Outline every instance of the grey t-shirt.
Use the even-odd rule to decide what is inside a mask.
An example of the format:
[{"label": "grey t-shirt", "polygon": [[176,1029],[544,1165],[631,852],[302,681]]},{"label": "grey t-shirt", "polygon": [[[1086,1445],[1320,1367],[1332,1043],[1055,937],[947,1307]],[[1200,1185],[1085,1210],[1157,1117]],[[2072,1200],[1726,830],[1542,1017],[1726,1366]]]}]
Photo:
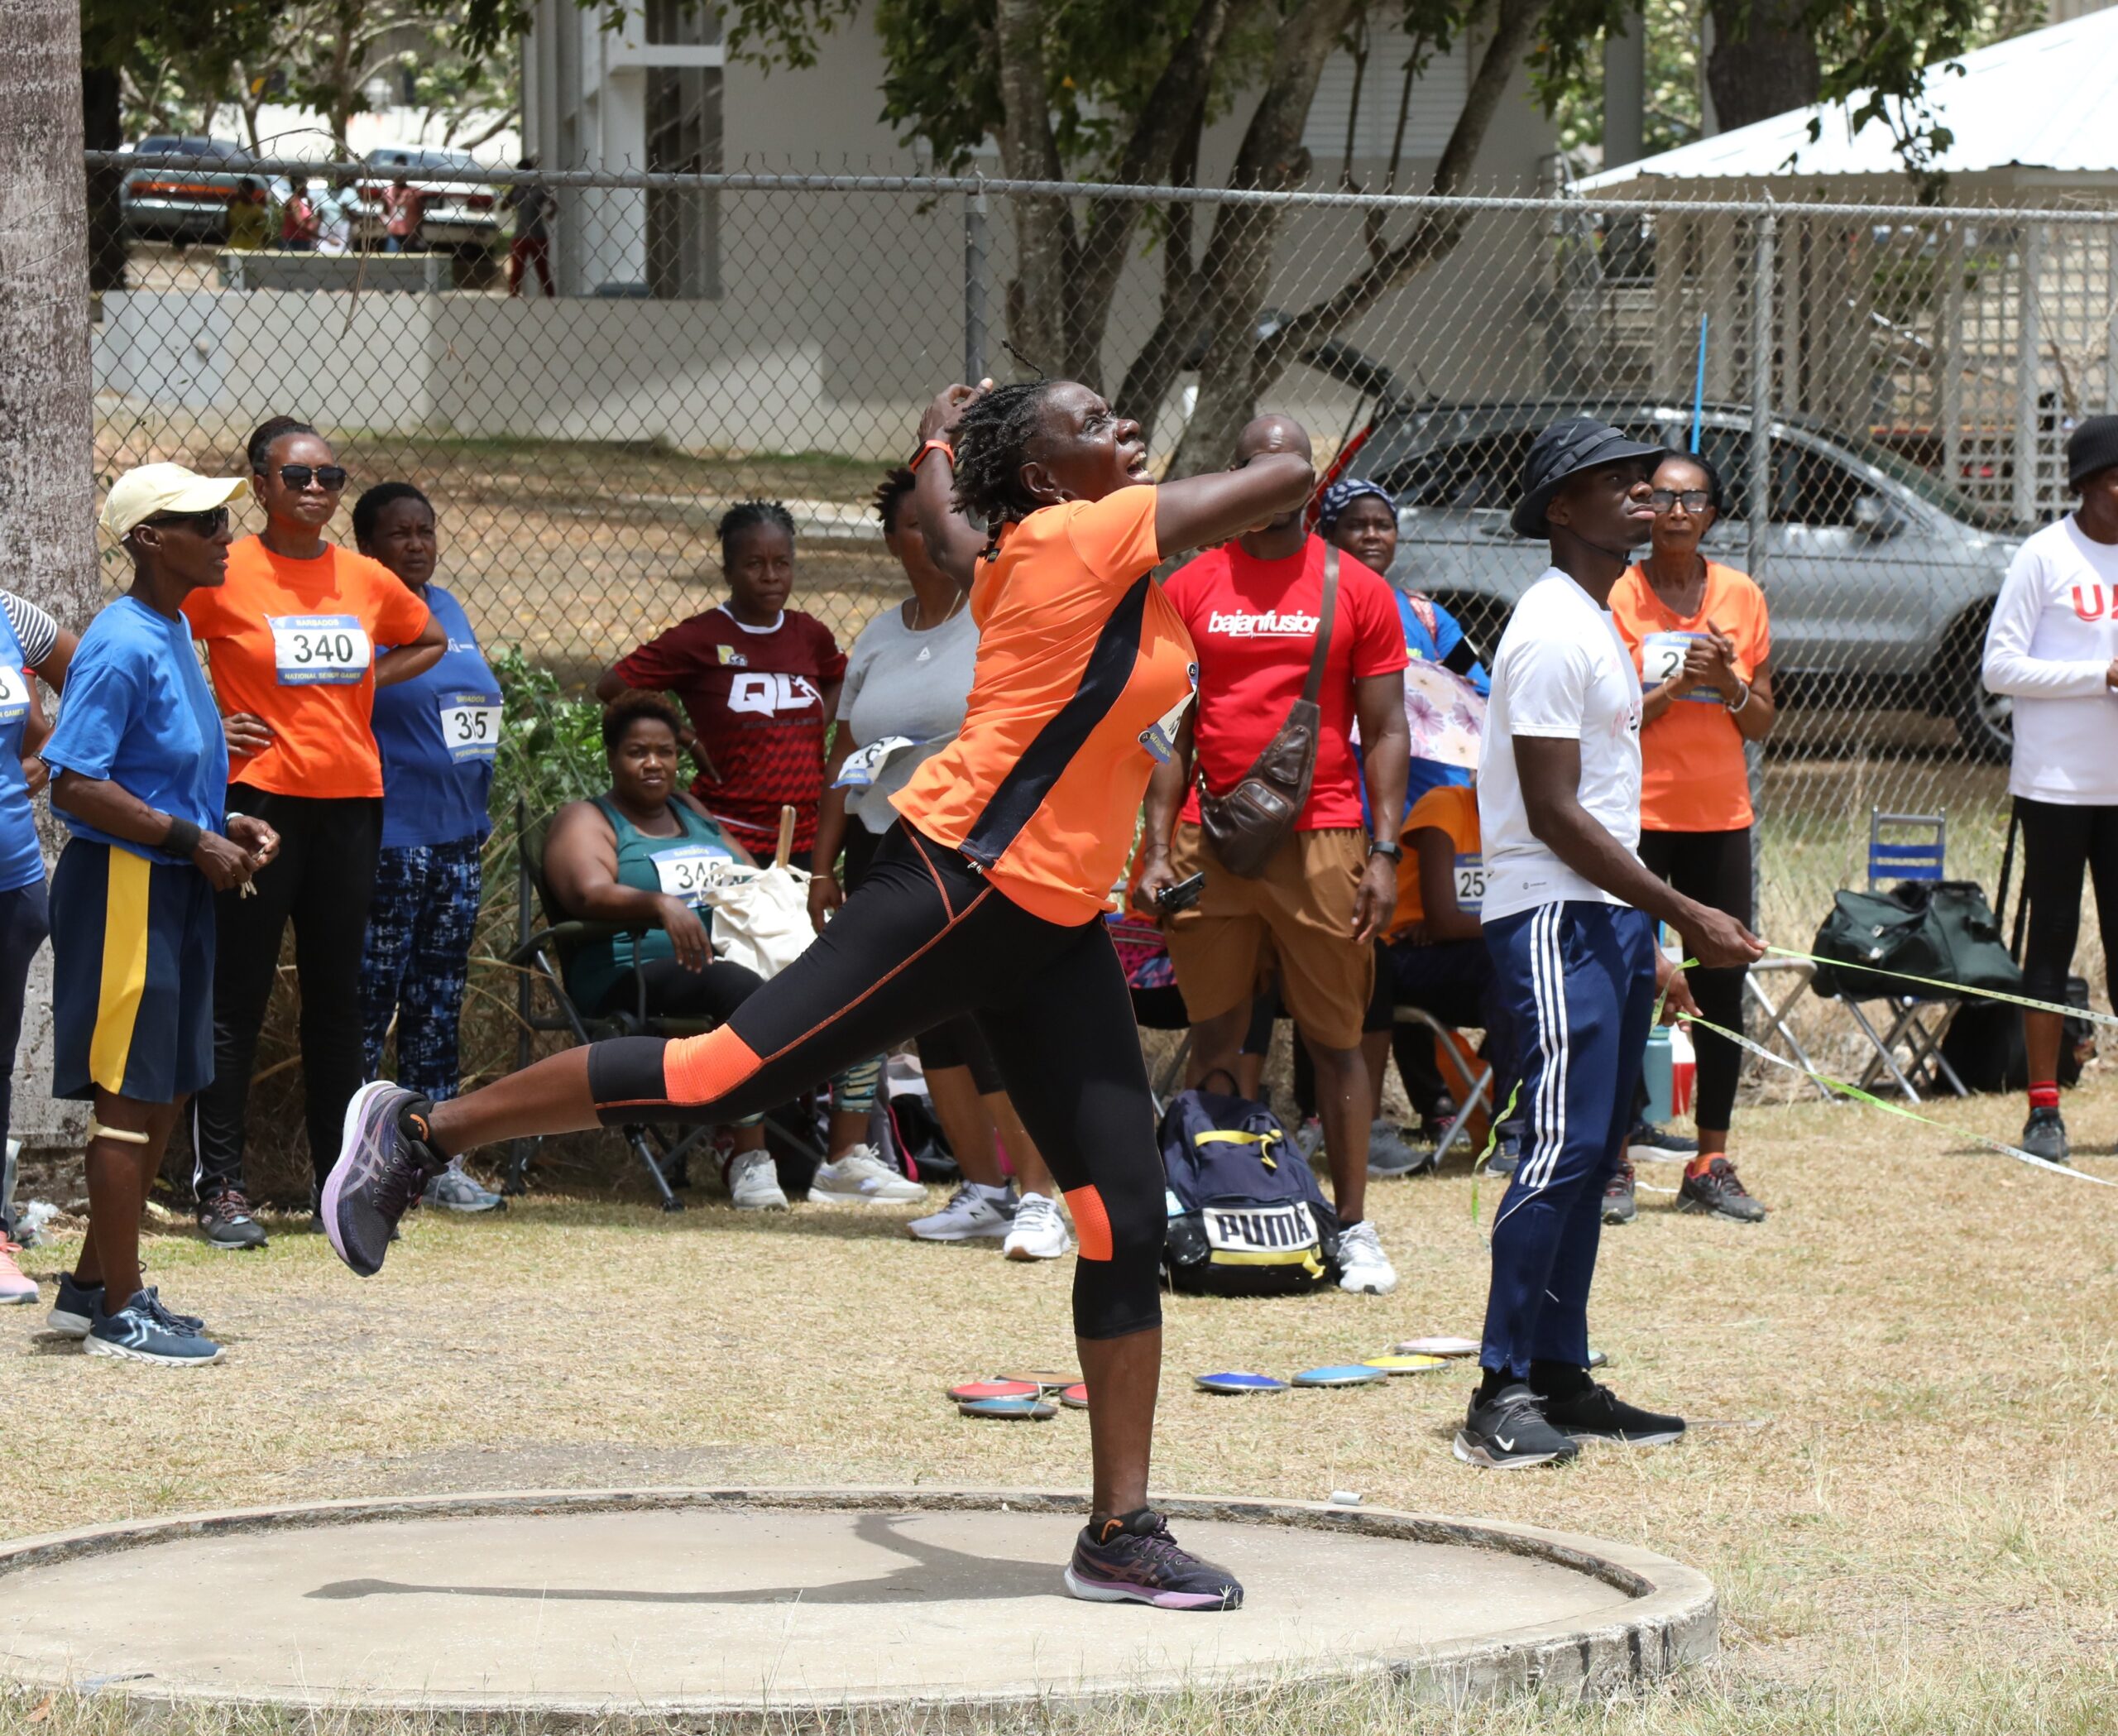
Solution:
[{"label": "grey t-shirt", "polygon": [[849,726],[854,739],[866,746],[894,736],[915,743],[889,757],[870,785],[846,789],[846,807],[873,834],[885,832],[896,817],[889,798],[905,784],[918,765],[958,732],[966,715],[979,636],[966,602],[951,618],[922,633],[906,627],[902,605],[891,607],[865,627],[850,651],[838,705],[838,721]]}]

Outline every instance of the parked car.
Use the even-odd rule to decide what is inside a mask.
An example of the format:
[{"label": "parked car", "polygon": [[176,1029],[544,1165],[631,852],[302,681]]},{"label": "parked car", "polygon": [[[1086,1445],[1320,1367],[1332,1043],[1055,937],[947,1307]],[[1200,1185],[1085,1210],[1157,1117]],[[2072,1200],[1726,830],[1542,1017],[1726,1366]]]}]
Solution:
[{"label": "parked car", "polygon": [[[357,186],[352,211],[354,245],[380,248],[387,233],[381,195],[391,182],[400,177],[426,194],[419,234],[420,244],[435,251],[480,251],[490,247],[500,233],[500,214],[491,187],[467,181],[464,176],[483,174],[483,167],[469,154],[417,147],[383,147],[371,151],[362,160],[367,170]],[[437,170],[448,174],[450,180],[434,179]]]},{"label": "parked car", "polygon": [[[2010,703],[1985,693],[1979,673],[1986,623],[2021,530],[1961,501],[1940,478],[1866,439],[1792,418],[1773,422],[1763,583],[1771,610],[1775,688],[1789,703],[1920,709],[1953,718],[1965,746],[1982,760],[2005,760],[2010,748]],[[1531,440],[1562,415],[1590,414],[1673,451],[1689,448],[1690,405],[1551,400],[1411,406],[1386,400],[1361,439],[1350,468],[1388,488],[1397,502],[1401,539],[1390,578],[1444,602],[1488,656],[1512,604],[1545,567],[1545,546],[1516,537],[1507,525]],[[1706,544],[1708,553],[1735,564],[1747,563],[1751,410],[1720,404],[1704,408],[1699,447],[1723,477],[1732,498]]]},{"label": "parked car", "polygon": [[232,141],[200,137],[149,136],[125,148],[133,155],[181,156],[196,161],[197,167],[134,169],[123,175],[119,194],[122,223],[127,239],[162,239],[183,242],[220,241],[225,235],[227,207],[240,180],[252,171],[255,159],[246,148]]}]

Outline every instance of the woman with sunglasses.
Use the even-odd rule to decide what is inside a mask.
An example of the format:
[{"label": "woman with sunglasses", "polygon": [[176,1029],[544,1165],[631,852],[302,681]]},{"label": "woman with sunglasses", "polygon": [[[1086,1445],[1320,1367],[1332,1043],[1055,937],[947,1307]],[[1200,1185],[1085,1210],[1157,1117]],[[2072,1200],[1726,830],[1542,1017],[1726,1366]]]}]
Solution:
[{"label": "woman with sunglasses", "polygon": [[[1725,505],[1723,483],[1711,463],[1698,454],[1671,454],[1657,466],[1650,500],[1656,511],[1649,554],[1620,578],[1610,597],[1611,611],[1641,672],[1643,689],[1641,860],[1680,892],[1750,925],[1753,920],[1751,808],[1745,746],[1767,736],[1777,715],[1771,683],[1769,619],[1764,593],[1749,576],[1704,555],[1700,546]],[[1747,1193],[1726,1153],[1742,1053],[1727,1039],[1696,1027],[1698,1147],[1679,1190],[1676,1209],[1744,1222],[1761,1221],[1766,1209]],[[1704,1018],[1727,1030],[1742,1029],[1743,967],[1688,971],[1686,975]],[[1632,1160],[1624,1158],[1608,1188],[1605,1222],[1630,1222],[1635,1212]]]},{"label": "woman with sunglasses", "polygon": [[266,1233],[252,1215],[243,1182],[245,1120],[256,1048],[289,919],[295,929],[307,1126],[319,1181],[335,1155],[345,1106],[363,1079],[361,978],[365,935],[381,842],[382,774],[371,719],[376,689],[424,673],[446,652],[447,635],[426,605],[381,563],[324,540],[347,481],[328,444],[307,424],[284,416],[263,423],[247,443],[252,489],[268,522],[229,549],[225,585],[190,592],[183,606],[194,637],[205,645],[231,757],[228,811],[266,819],[284,841],[279,858],[255,878],[255,896],[218,895],[218,944],[214,980],[214,1081],[194,1100],[194,1183],[201,1225],[210,1245],[233,1249],[262,1245]]}]

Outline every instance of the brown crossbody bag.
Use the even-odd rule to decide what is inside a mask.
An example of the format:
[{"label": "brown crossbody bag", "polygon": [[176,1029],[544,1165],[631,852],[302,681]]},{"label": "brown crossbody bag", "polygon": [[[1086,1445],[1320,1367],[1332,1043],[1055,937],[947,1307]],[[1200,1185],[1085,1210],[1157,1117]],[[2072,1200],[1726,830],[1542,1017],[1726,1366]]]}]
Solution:
[{"label": "brown crossbody bag", "polygon": [[1200,775],[1198,788],[1202,830],[1214,856],[1227,870],[1247,880],[1260,877],[1274,852],[1295,827],[1310,795],[1318,751],[1320,711],[1318,703],[1335,617],[1339,574],[1339,550],[1327,549],[1318,625],[1311,662],[1301,692],[1280,729],[1244,776],[1224,796],[1211,794]]}]

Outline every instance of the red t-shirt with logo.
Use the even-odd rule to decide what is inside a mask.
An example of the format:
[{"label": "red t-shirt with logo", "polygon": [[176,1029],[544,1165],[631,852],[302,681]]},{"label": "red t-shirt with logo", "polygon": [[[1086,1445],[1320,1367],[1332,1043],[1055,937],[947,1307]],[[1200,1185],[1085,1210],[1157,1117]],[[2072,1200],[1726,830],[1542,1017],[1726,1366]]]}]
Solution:
[{"label": "red t-shirt with logo", "polygon": [[[1239,781],[1285,722],[1306,678],[1319,620],[1326,544],[1312,534],[1302,552],[1277,561],[1257,559],[1233,543],[1201,555],[1172,573],[1164,587],[1197,648],[1199,683],[1195,725],[1196,763],[1210,790],[1222,794]],[[1342,554],[1335,616],[1320,696],[1320,739],[1311,793],[1297,830],[1363,827],[1359,765],[1351,745],[1355,680],[1404,669],[1409,659],[1393,594],[1386,580],[1353,557]],[[1189,793],[1181,818],[1196,822],[1199,812],[1196,789]]]},{"label": "red t-shirt with logo", "polygon": [[762,861],[776,848],[781,806],[792,803],[798,813],[793,847],[805,853],[813,846],[827,723],[824,691],[841,681],[847,663],[827,626],[804,613],[786,611],[770,629],[748,628],[720,606],[682,622],[621,659],[615,671],[630,688],[671,692],[684,705],[706,762],[691,788],[723,827]]}]

